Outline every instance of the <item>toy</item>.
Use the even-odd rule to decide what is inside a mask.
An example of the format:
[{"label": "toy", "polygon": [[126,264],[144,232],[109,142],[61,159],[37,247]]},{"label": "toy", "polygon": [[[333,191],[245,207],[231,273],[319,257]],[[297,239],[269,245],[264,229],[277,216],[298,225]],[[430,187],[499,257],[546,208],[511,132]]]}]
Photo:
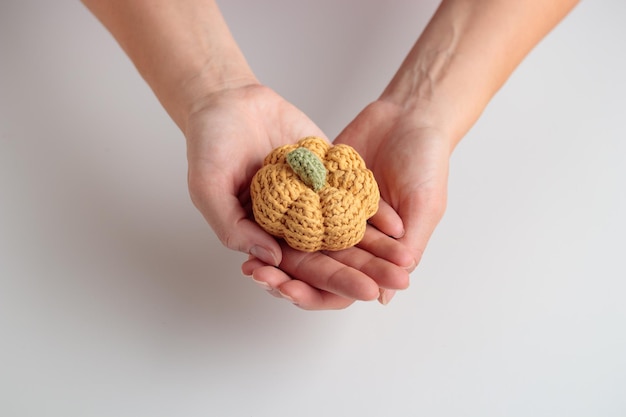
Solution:
[{"label": "toy", "polygon": [[342,144],[332,146],[323,139],[315,137],[306,137],[295,144],[282,146],[272,151],[265,159],[262,167],[255,175],[250,186],[253,214],[258,224],[270,234],[283,238],[294,249],[310,252],[321,250],[340,250],[356,245],[364,236],[367,220],[376,213],[380,197],[379,190],[373,175],[360,156],[352,147]]}]

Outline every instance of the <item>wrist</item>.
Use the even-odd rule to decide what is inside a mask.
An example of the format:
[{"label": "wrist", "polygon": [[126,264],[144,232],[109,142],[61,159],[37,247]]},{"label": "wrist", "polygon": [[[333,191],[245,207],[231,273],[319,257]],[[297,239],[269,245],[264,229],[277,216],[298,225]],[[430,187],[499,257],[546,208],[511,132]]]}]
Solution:
[{"label": "wrist", "polygon": [[176,48],[178,53],[173,62],[169,59],[150,67],[153,72],[145,77],[168,113],[181,130],[185,133],[187,120],[207,98],[221,91],[259,83],[223,20],[218,13],[209,14],[212,31],[205,33],[198,29],[184,33],[187,42],[179,42]]},{"label": "wrist", "polygon": [[459,51],[459,40],[455,38],[452,29],[438,27],[436,31],[431,29],[420,38],[382,94],[380,99],[399,106],[406,115],[418,119],[419,123],[431,127],[435,127],[449,140],[451,151],[456,146],[479,117],[500,84],[499,80],[485,76],[486,67],[477,62],[474,55]]},{"label": "wrist", "polygon": [[176,90],[176,97],[169,105],[163,104],[180,129],[185,133],[187,129],[186,125],[190,116],[205,107],[210,100],[221,92],[259,84],[258,80],[248,66],[242,55],[240,60],[227,58],[228,55],[222,55],[219,62],[209,62],[199,66],[195,72],[189,73],[186,77],[181,79]]},{"label": "wrist", "polygon": [[421,131],[427,131],[436,132],[436,137],[443,141],[451,154],[456,146],[461,140],[478,117],[483,107],[477,105],[476,100],[471,99],[465,100],[461,88],[455,88],[452,83],[441,80],[435,80],[426,74],[399,72],[380,97],[379,100],[395,107],[400,117],[411,120],[410,124]]},{"label": "wrist", "polygon": [[195,0],[181,1],[159,0],[82,0],[85,4],[111,32],[177,125],[184,130],[186,121],[196,102],[213,91],[257,82],[223,19],[215,0]]},{"label": "wrist", "polygon": [[477,120],[488,103],[523,58],[542,37],[576,4],[577,0],[556,0],[549,2],[538,0],[512,1],[488,0],[476,1],[444,0],[383,94],[380,99],[394,103],[434,125],[444,128],[454,147]]}]

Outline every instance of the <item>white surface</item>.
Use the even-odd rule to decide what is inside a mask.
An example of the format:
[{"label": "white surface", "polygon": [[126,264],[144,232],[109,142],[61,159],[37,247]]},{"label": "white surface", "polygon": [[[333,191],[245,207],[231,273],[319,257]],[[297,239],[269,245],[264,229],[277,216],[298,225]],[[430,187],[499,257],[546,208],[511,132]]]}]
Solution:
[{"label": "white surface", "polygon": [[[262,292],[238,272],[243,256],[223,249],[190,203],[186,192],[184,140],[112,39],[78,2],[3,0],[0,9],[0,415],[5,416],[523,416],[626,416],[626,269],[624,258],[626,229],[625,58],[624,50],[626,3],[619,0],[584,1],[523,63],[455,153],[451,174],[449,209],[408,289],[387,307],[363,303],[341,312],[305,313]],[[338,2],[240,1],[221,2],[233,31],[261,79],[306,111],[332,137],[381,90],[432,13],[436,2]]]}]

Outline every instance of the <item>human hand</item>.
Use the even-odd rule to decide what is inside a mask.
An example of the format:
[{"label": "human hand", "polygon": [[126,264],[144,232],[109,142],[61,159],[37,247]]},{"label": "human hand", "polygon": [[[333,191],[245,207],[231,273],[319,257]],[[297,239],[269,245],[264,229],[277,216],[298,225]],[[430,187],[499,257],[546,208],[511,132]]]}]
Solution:
[{"label": "human hand", "polygon": [[405,289],[409,283],[408,270],[413,267],[413,259],[411,254],[403,244],[373,227],[368,225],[364,238],[357,246],[338,251],[325,251],[309,253],[298,251],[281,242],[284,257],[278,268],[270,266],[253,256],[241,266],[244,275],[251,275],[252,279],[273,295],[284,298],[303,309],[312,310],[344,309],[358,300],[367,301],[376,300],[387,305],[398,289]]},{"label": "human hand", "polygon": [[[449,158],[452,151],[452,146],[443,130],[433,126],[432,120],[415,111],[406,109],[393,103],[382,100],[378,100],[366,107],[346,128],[338,137],[335,142],[351,145],[358,151],[374,174],[379,186],[381,196],[399,215],[404,225],[404,234],[399,240],[411,250],[417,265],[435,228],[443,216],[446,207]],[[389,212],[381,212],[372,218],[370,223],[377,225],[386,223],[393,214]]]},{"label": "human hand", "polygon": [[[165,0],[146,2],[105,2],[82,0],[119,42],[172,118],[187,136],[190,192],[194,202],[227,247],[256,255],[242,267],[261,283],[281,292],[305,308],[337,308],[348,305],[355,299],[372,299],[378,283],[381,289],[381,301],[388,301],[394,289],[408,285],[408,275],[398,267],[416,264],[445,208],[448,158],[452,148],[475,121],[493,95],[524,56],[575,4],[576,0],[516,2],[476,2],[470,7],[465,1],[443,1],[383,94],[388,101],[379,100],[364,110],[338,138],[338,142],[351,144],[360,152],[378,179],[383,199],[392,205],[381,203],[364,238],[357,248],[325,254],[301,254],[282,247],[251,220],[250,211],[246,209],[250,179],[266,154],[276,147],[310,135],[323,136],[317,127],[303,114],[270,90],[259,85],[230,32],[215,1],[172,2]],[[445,118],[434,123],[422,113],[406,111],[424,102]],[[455,133],[443,133],[441,120],[454,127]],[[280,265],[282,270],[269,269],[269,265]],[[390,238],[403,235],[399,242]],[[492,7],[492,13],[480,13]]]},{"label": "human hand", "polygon": [[[343,308],[356,300],[369,300],[379,298],[386,303],[392,293],[382,296],[379,288],[404,288],[408,283],[408,272],[401,266],[410,266],[409,253],[395,240],[369,226],[361,246],[345,251],[322,253],[302,253],[280,244],[253,221],[249,203],[249,185],[254,174],[260,167],[265,156],[276,147],[293,142],[302,137],[314,135],[324,137],[320,129],[301,112],[268,88],[256,84],[213,93],[195,109],[188,121],[186,131],[189,167],[189,186],[192,200],[225,246],[254,256],[242,266],[245,274],[252,275],[256,281],[307,309]],[[385,233],[400,233],[402,225],[398,217],[386,216]]]},{"label": "human hand", "polygon": [[305,115],[268,88],[258,85],[247,85],[223,90],[211,94],[198,105],[191,114],[186,126],[189,189],[192,200],[224,245],[231,249],[251,254],[271,265],[279,265],[282,257],[281,249],[275,239],[259,227],[251,218],[249,208],[249,187],[252,177],[261,166],[264,157],[276,147],[289,143],[302,136],[311,135],[323,135],[319,128]]}]

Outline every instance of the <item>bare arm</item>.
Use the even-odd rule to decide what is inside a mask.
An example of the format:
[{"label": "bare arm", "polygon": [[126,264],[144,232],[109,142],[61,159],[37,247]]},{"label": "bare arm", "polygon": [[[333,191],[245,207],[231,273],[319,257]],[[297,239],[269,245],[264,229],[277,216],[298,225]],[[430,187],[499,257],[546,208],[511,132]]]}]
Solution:
[{"label": "bare arm", "polygon": [[[410,248],[418,262],[433,232],[443,215],[446,207],[449,159],[453,150],[477,119],[494,95],[529,51],[576,5],[576,0],[444,0],[379,99],[366,107],[342,133],[337,140],[351,145],[358,149],[374,172],[381,188],[381,194],[402,218],[405,234],[400,240]],[[372,219],[374,224],[384,223],[384,219]]]},{"label": "bare arm", "polygon": [[185,132],[188,117],[199,101],[213,91],[253,84],[257,82],[243,55],[234,40],[215,2],[211,0],[202,1],[192,0],[83,0],[83,2],[112,34],[134,64],[178,126]]},{"label": "bare arm", "polygon": [[[579,0],[444,0],[381,97],[409,109],[425,113],[426,117],[433,117],[432,122],[439,126],[450,125],[451,131],[447,133],[453,140],[452,146],[456,145],[481,114],[489,101],[531,49],[577,4]],[[445,115],[445,121],[438,119]]]},{"label": "bare arm", "polygon": [[[381,283],[389,287],[404,288],[408,280],[408,272],[403,268],[410,260],[410,254],[405,247],[393,239],[369,227],[366,238],[377,243],[368,247],[348,249],[345,257],[336,259],[323,254],[301,254],[288,248],[282,249],[277,241],[254,222],[248,207],[250,181],[266,155],[275,148],[307,136],[324,136],[323,132],[304,114],[270,89],[259,84],[234,40],[214,0],[82,0],[114,36],[186,137],[187,147],[189,189],[192,200],[225,246],[252,255],[253,268],[244,268],[248,275],[262,276],[262,285],[276,295],[280,295],[308,309],[337,308],[346,307],[357,299],[372,299],[378,296]],[[396,230],[401,227],[400,218],[395,216]],[[308,264],[316,268],[303,268]]]}]

